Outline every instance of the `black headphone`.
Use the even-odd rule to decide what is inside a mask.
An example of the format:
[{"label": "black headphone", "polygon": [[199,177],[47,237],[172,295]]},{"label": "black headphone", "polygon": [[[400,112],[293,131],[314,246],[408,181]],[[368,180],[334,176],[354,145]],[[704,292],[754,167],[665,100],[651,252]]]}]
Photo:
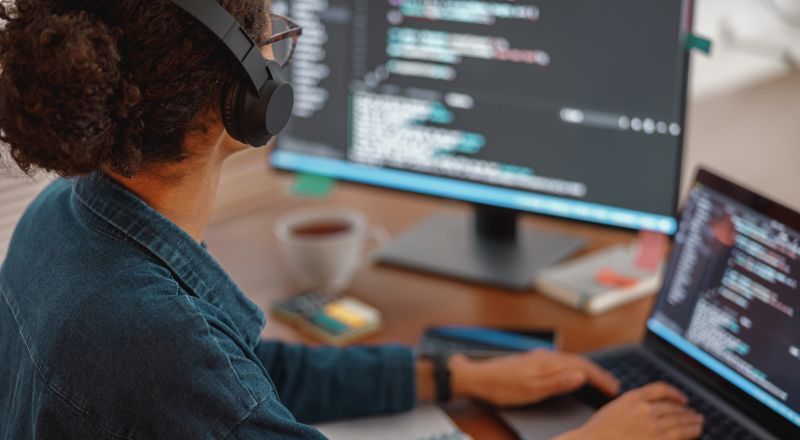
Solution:
[{"label": "black headphone", "polygon": [[224,125],[230,136],[239,141],[254,147],[260,147],[265,145],[285,128],[291,118],[294,102],[294,93],[279,64],[264,58],[257,45],[232,15],[214,0],[173,0],[173,3],[188,13],[212,32],[236,58],[244,71],[246,78],[236,82],[223,92],[221,110]]}]

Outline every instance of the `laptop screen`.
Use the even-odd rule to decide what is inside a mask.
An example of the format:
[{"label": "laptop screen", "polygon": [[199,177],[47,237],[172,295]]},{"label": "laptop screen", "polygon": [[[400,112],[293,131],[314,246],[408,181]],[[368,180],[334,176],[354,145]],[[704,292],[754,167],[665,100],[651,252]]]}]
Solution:
[{"label": "laptop screen", "polygon": [[665,282],[647,326],[650,330],[724,379],[739,388],[796,425],[800,426],[800,298],[797,279],[800,275],[800,232],[757,210],[702,183],[698,183],[692,190],[686,205],[665,276]]}]

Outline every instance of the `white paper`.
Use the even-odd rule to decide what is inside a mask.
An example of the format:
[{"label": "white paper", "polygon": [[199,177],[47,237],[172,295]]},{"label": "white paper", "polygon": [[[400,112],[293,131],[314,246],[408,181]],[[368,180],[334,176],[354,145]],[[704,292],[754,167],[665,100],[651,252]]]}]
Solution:
[{"label": "white paper", "polygon": [[411,411],[395,415],[343,421],[316,425],[319,430],[331,440],[439,440],[466,440],[470,438],[461,432],[443,410],[434,405],[423,405]]}]

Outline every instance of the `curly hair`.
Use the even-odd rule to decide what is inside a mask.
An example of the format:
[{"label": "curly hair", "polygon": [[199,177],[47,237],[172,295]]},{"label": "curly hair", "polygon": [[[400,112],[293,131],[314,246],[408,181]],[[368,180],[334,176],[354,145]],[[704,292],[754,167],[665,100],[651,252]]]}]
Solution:
[{"label": "curly hair", "polygon": [[[67,176],[110,170],[128,177],[153,165],[180,161],[187,156],[182,145],[188,133],[207,131],[207,127],[198,116],[209,111],[219,112],[221,91],[241,75],[235,62],[211,33],[168,0],[0,0],[0,71],[0,140],[6,143],[13,160],[27,173],[39,169]],[[256,38],[267,32],[269,4],[263,0],[217,0]]]}]

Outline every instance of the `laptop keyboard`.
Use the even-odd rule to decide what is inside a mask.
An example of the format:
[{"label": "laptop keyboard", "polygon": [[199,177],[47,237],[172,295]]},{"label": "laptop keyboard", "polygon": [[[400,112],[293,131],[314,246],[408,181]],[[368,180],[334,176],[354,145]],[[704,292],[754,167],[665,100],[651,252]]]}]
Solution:
[{"label": "laptop keyboard", "polygon": [[[687,389],[665,372],[636,352],[626,352],[617,355],[613,355],[596,360],[598,364],[610,371],[621,381],[623,392],[658,381],[662,381],[671,384],[686,394],[693,409],[703,414],[705,418],[705,428],[701,439],[706,440],[718,439],[733,440],[745,440],[756,439],[730,418],[716,409],[704,399]],[[589,397],[589,403],[598,408],[598,401]]]}]

